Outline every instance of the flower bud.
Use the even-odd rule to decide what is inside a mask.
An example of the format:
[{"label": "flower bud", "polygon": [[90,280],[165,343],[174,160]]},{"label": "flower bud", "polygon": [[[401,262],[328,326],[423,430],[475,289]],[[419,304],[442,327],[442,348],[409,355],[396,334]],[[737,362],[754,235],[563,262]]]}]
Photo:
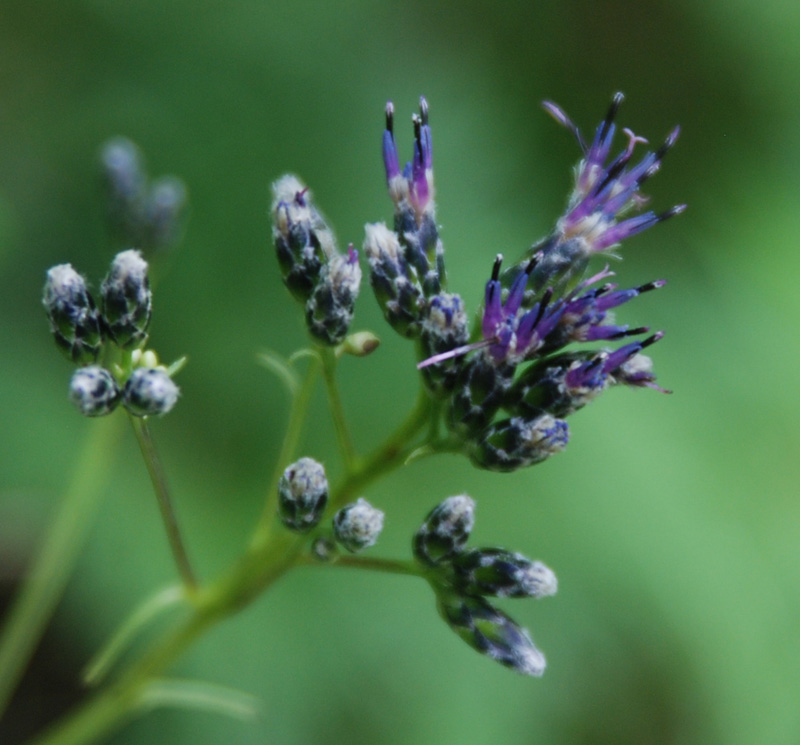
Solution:
[{"label": "flower bud", "polygon": [[431,511],[413,539],[413,552],[418,561],[429,566],[434,566],[450,561],[463,550],[474,524],[475,502],[469,496],[461,495],[447,498]]},{"label": "flower bud", "polygon": [[77,369],[73,374],[70,383],[69,397],[72,402],[84,416],[92,417],[105,415],[111,413],[116,407],[120,401],[121,393],[114,377],[108,370],[98,366],[88,366]]},{"label": "flower bud", "polygon": [[416,269],[406,260],[404,250],[399,241],[397,234],[387,228],[383,223],[365,225],[366,234],[364,248],[370,267],[370,281],[378,303],[390,325],[403,336],[411,338],[419,334],[423,308],[425,304],[423,293]]},{"label": "flower bud", "polygon": [[[423,359],[451,351],[466,344],[469,340],[468,318],[461,298],[458,294],[441,293],[430,298],[424,312],[421,328],[421,355]],[[464,364],[464,356],[453,356],[446,360],[425,366],[422,370],[423,379],[433,392],[448,391],[454,388],[459,371]]]},{"label": "flower bud", "polygon": [[565,448],[568,441],[568,423],[547,413],[532,420],[516,417],[503,420],[489,427],[472,445],[470,458],[474,465],[492,471],[508,472],[539,463]]},{"label": "flower bud", "polygon": [[511,618],[494,607],[481,597],[465,596],[447,592],[440,592],[438,599],[438,608],[441,615],[451,628],[468,644],[482,654],[519,673],[532,676],[541,676],[544,672],[546,665],[545,657],[533,643],[527,631],[518,625]]},{"label": "flower bud", "polygon": [[320,463],[310,458],[305,457],[286,468],[278,483],[278,509],[281,520],[286,527],[297,532],[306,532],[318,524],[326,507],[328,498],[328,483],[324,468]]},{"label": "flower bud", "polygon": [[104,145],[101,151],[101,163],[107,200],[107,211],[109,223],[112,231],[123,244],[140,245],[146,218],[147,178],[142,161],[141,153],[134,143],[122,136],[111,140]]},{"label": "flower bud", "polygon": [[43,302],[56,343],[71,361],[83,365],[94,362],[99,355],[102,345],[100,319],[95,304],[83,278],[68,263],[52,267],[48,272],[43,292]]},{"label": "flower bud", "polygon": [[347,255],[335,254],[323,268],[312,294],[306,304],[306,321],[310,332],[314,337],[325,345],[334,346],[340,343],[346,336],[353,317],[355,301],[359,292],[362,273],[358,261],[358,253],[350,246]]},{"label": "flower bud", "polygon": [[334,517],[333,522],[334,536],[339,543],[349,551],[354,553],[375,544],[383,528],[384,513],[371,505],[363,498],[359,498],[356,502],[348,505],[339,510]]},{"label": "flower bud", "polygon": [[348,335],[345,339],[340,349],[341,353],[351,355],[357,357],[364,357],[369,355],[375,351],[380,344],[380,339],[373,333],[369,331],[361,331]]},{"label": "flower bud", "polygon": [[187,191],[183,182],[175,177],[167,176],[156,180],[152,184],[147,198],[146,211],[146,234],[143,243],[147,248],[155,250],[169,248],[180,240],[183,230],[187,199]]},{"label": "flower bud", "polygon": [[273,239],[284,282],[294,297],[302,302],[306,302],[314,290],[323,267],[337,252],[333,233],[313,204],[310,192],[294,175],[286,175],[273,184],[272,191]]},{"label": "flower bud", "polygon": [[152,297],[147,274],[148,266],[138,250],[130,249],[117,254],[113,260],[108,274],[102,283],[101,290],[103,305],[103,318],[110,337],[124,350],[140,346],[145,342],[152,311]]},{"label": "flower bud", "polygon": [[505,398],[512,381],[514,370],[513,366],[502,363],[496,364],[486,353],[479,353],[462,363],[452,396],[449,416],[451,427],[464,434],[474,435],[485,429],[494,418]]},{"label": "flower bud", "polygon": [[459,591],[467,595],[478,595],[500,597],[531,597],[536,598],[554,595],[557,589],[557,580],[554,573],[541,562],[528,560],[525,556],[498,548],[483,548],[465,551],[454,557],[452,564],[454,575],[454,584]]},{"label": "flower bud", "polygon": [[123,390],[123,404],[130,413],[136,416],[162,415],[170,411],[177,401],[179,389],[163,368],[150,368],[140,367],[133,371]]}]

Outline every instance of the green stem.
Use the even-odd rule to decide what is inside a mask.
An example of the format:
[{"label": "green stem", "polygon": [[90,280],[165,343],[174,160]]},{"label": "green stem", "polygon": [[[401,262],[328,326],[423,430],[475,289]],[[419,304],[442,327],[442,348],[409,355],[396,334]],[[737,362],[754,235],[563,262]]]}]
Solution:
[{"label": "green stem", "polygon": [[326,347],[322,349],[323,374],[336,436],[341,450],[345,469],[349,471],[353,468],[357,458],[354,446],[347,426],[339,390],[336,380],[336,369],[338,360],[334,349]]},{"label": "green stem", "polygon": [[139,631],[164,610],[171,607],[184,600],[186,596],[184,586],[178,585],[165,588],[149,598],[137,608],[86,666],[83,675],[83,682],[87,685],[94,686],[100,683],[114,663],[128,646]]},{"label": "green stem", "polygon": [[304,557],[303,563],[310,565],[328,567],[340,567],[362,569],[386,573],[413,576],[424,576],[426,572],[413,562],[375,557],[351,555],[341,555],[327,562],[321,562],[311,556]]},{"label": "green stem", "polygon": [[197,590],[197,585],[180,532],[175,512],[173,507],[165,474],[154,443],[146,418],[129,416],[154,489],[165,526],[170,547],[179,572],[183,582],[189,592],[193,593]]},{"label": "green stem", "polygon": [[[288,532],[266,531],[260,526],[249,550],[229,573],[213,584],[197,591],[189,618],[155,642],[147,652],[103,692],[99,693],[76,711],[34,740],[30,745],[89,745],[112,733],[141,709],[148,685],[174,663],[191,643],[209,628],[245,607],[301,560],[301,552],[311,537]],[[431,415],[428,398],[423,391],[409,417],[388,439],[386,443],[349,472],[334,493],[333,502],[344,503],[367,484],[402,464],[413,447],[409,444],[424,428]],[[309,397],[315,371],[313,366],[309,370],[304,386],[293,405],[290,425],[278,465],[282,466],[296,445],[305,409],[303,389],[307,389],[305,396]],[[400,563],[366,560],[376,568],[380,562],[383,571],[412,573]]]},{"label": "green stem", "polygon": [[73,473],[71,481],[50,527],[9,613],[0,640],[0,718],[62,594],[86,534],[93,521],[107,487],[112,463],[112,453],[121,435],[123,416],[112,415],[91,423],[91,429]]},{"label": "green stem", "polygon": [[268,543],[274,524],[277,511],[277,484],[286,466],[290,463],[298,444],[320,366],[320,358],[314,353],[310,360],[303,383],[293,398],[286,432],[269,486],[264,508],[251,543],[251,548],[258,550]]}]

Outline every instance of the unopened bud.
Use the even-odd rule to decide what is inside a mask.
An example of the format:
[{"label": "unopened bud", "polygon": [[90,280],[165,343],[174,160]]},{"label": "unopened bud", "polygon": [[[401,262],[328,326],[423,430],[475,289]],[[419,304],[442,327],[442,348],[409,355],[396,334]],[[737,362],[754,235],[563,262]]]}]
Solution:
[{"label": "unopened bud", "polygon": [[354,553],[371,546],[375,544],[383,528],[384,513],[371,505],[363,498],[359,498],[356,502],[348,505],[338,511],[333,520],[334,536],[339,543],[349,551]]},{"label": "unopened bud", "polygon": [[122,136],[111,140],[104,145],[101,151],[101,162],[107,199],[107,213],[111,230],[122,243],[130,245],[140,245],[144,226],[147,196],[147,177],[143,166],[141,153],[134,143]]},{"label": "unopened bud", "polygon": [[324,468],[319,462],[306,457],[287,467],[279,480],[278,489],[279,502],[278,507],[281,520],[286,527],[297,532],[306,532],[318,524],[326,507],[328,498],[328,483]]},{"label": "unopened bud", "polygon": [[413,539],[413,551],[416,558],[422,563],[433,566],[450,561],[463,550],[474,524],[475,502],[469,496],[461,495],[447,498],[431,511]]},{"label": "unopened bud", "polygon": [[539,463],[565,448],[568,441],[568,423],[547,413],[532,420],[516,417],[503,420],[490,427],[474,441],[470,454],[473,465],[493,471],[508,472]]},{"label": "unopened bud", "polygon": [[306,320],[310,333],[324,345],[335,346],[345,338],[353,318],[355,300],[358,296],[362,274],[358,261],[358,253],[351,246],[346,255],[335,254],[323,268],[313,292],[306,305]]},{"label": "unopened bud", "polygon": [[380,339],[373,333],[369,331],[361,331],[348,335],[345,339],[340,348],[342,354],[347,354],[358,357],[362,357],[367,356],[376,350],[380,344]]},{"label": "unopened bud", "polygon": [[309,299],[316,285],[323,266],[337,253],[334,235],[319,212],[314,207],[310,191],[294,175],[286,175],[273,184],[272,214],[273,218],[273,239],[284,281],[293,296],[304,303]]},{"label": "unopened bud", "polygon": [[102,347],[100,319],[95,304],[83,278],[68,263],[52,267],[48,272],[43,292],[43,302],[56,343],[69,359],[75,363],[84,365],[95,362]]},{"label": "unopened bud", "polygon": [[89,366],[76,369],[70,381],[69,397],[72,402],[84,416],[92,417],[105,415],[111,413],[116,407],[120,401],[121,393],[116,381],[112,374],[107,370],[98,366]]},{"label": "unopened bud", "polygon": [[494,607],[481,597],[463,596],[454,593],[442,592],[438,599],[439,612],[451,628],[468,644],[482,654],[519,673],[532,676],[542,676],[546,666],[545,656],[533,643],[527,631],[514,622],[511,618]]},{"label": "unopened bud", "polygon": [[175,244],[180,240],[183,230],[187,199],[187,192],[184,183],[178,178],[167,176],[153,182],[148,195],[146,209],[146,235],[143,243],[149,248],[156,250],[167,248]]},{"label": "unopened bud", "polygon": [[102,284],[103,316],[109,335],[122,349],[141,346],[146,339],[152,311],[152,299],[147,272],[149,267],[138,250],[130,249],[117,254],[113,260],[108,274]]},{"label": "unopened bud", "polygon": [[483,595],[499,597],[530,597],[537,598],[553,595],[557,590],[557,580],[555,574],[541,562],[533,561],[522,555],[497,548],[485,548],[466,551],[456,556],[452,561],[456,587],[463,593],[469,595]]},{"label": "unopened bud", "polygon": [[179,394],[179,389],[163,368],[148,368],[140,367],[133,371],[123,390],[123,404],[130,413],[136,416],[162,415],[170,411],[177,401]]}]

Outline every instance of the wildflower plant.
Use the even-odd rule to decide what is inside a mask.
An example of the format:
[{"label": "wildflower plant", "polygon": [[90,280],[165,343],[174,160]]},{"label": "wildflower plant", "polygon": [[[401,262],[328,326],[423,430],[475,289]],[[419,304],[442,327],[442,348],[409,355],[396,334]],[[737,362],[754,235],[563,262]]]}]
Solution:
[{"label": "wildflower plant", "polygon": [[[510,263],[500,254],[485,257],[488,275],[483,296],[466,301],[448,287],[444,246],[436,219],[432,133],[426,99],[412,120],[412,159],[401,169],[392,103],[386,106],[382,148],[387,188],[393,207],[392,222],[367,224],[361,251],[351,243],[343,251],[307,186],[295,175],[282,176],[273,185],[271,240],[284,284],[305,318],[310,343],[287,361],[269,352],[260,360],[284,381],[291,398],[289,423],[260,518],[238,562],[215,580],[200,580],[193,571],[151,431],[150,418],[169,413],[180,399],[175,377],[184,360],[165,367],[149,347],[153,306],[148,264],[180,239],[187,191],[174,177],[149,181],[138,148],[122,138],[106,144],[101,155],[111,233],[124,247],[113,259],[95,302],[87,280],[67,263],[48,270],[42,299],[56,344],[75,366],[68,397],[82,415],[120,420],[123,409],[133,427],[160,506],[181,582],[148,599],[88,664],[84,680],[98,691],[83,706],[36,741],[50,745],[96,742],[135,713],[156,703],[214,701],[213,708],[240,712],[251,705],[247,696],[202,683],[171,681],[163,677],[180,653],[205,630],[246,607],[293,567],[308,565],[348,567],[417,576],[431,586],[440,618],[474,650],[521,674],[540,677],[546,660],[528,632],[497,606],[498,599],[545,598],[557,593],[557,575],[544,563],[503,547],[469,547],[477,506],[472,495],[430,496],[433,506],[410,540],[410,558],[388,559],[373,554],[383,526],[401,508],[396,502],[374,507],[367,498],[374,482],[418,458],[444,452],[464,454],[477,468],[504,473],[536,465],[566,448],[570,434],[567,418],[612,386],[643,387],[662,392],[644,351],[662,338],[662,332],[617,322],[613,311],[643,294],[663,287],[663,279],[620,290],[605,260],[624,240],[683,211],[683,205],[659,213],[643,210],[642,184],[657,172],[679,133],[675,128],[659,148],[634,156],[647,141],[625,128],[623,149],[612,155],[620,93],[588,143],[562,109],[547,101],[545,109],[574,135],[582,151],[568,205],[550,233]],[[421,394],[405,421],[369,454],[358,453],[351,437],[335,377],[340,357],[374,354],[380,341],[373,332],[352,327],[364,271],[388,326],[415,348]],[[4,704],[59,590],[55,587],[48,598],[23,593],[0,644],[0,704]],[[298,451],[312,393],[320,376],[326,390],[342,462],[341,477],[329,484],[325,463]],[[132,663],[121,665],[121,654],[155,617],[180,604],[186,611]],[[30,583],[55,566],[44,559],[33,567]],[[60,576],[67,577],[68,561],[58,561]]]}]

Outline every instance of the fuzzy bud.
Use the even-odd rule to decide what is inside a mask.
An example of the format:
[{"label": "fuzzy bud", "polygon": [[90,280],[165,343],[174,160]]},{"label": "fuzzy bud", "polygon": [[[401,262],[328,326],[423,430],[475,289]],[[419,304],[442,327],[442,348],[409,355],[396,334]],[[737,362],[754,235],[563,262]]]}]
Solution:
[{"label": "fuzzy bud", "polygon": [[151,249],[156,250],[168,248],[179,242],[183,231],[187,201],[187,191],[185,185],[180,179],[170,176],[165,176],[154,181],[149,191],[145,210],[146,228],[146,234],[142,244]]},{"label": "fuzzy bud", "polygon": [[474,525],[475,502],[469,496],[461,495],[447,498],[431,511],[413,539],[413,552],[418,561],[429,566],[434,566],[450,561],[463,550]]},{"label": "fuzzy bud", "polygon": [[346,255],[335,254],[323,268],[312,294],[306,304],[306,322],[312,336],[325,345],[334,346],[340,343],[346,336],[353,317],[355,301],[359,292],[362,273],[358,261],[358,253],[351,246]]},{"label": "fuzzy bud", "polygon": [[425,304],[422,287],[416,269],[406,260],[404,248],[400,243],[397,234],[389,230],[383,223],[365,225],[365,235],[364,250],[370,265],[370,281],[378,303],[390,325],[401,335],[409,338],[418,335],[420,330],[419,325]]},{"label": "fuzzy bud", "polygon": [[374,545],[383,529],[384,513],[371,505],[363,498],[359,498],[356,502],[348,505],[339,510],[333,518],[334,537],[344,548],[353,553]]},{"label": "fuzzy bud", "polygon": [[[446,353],[466,344],[469,340],[469,321],[461,298],[458,294],[440,293],[430,298],[424,312],[421,328],[421,355],[423,359]],[[464,363],[463,356],[456,355],[446,360],[425,366],[422,370],[423,379],[433,392],[451,391],[455,385],[460,370]]]},{"label": "fuzzy bud", "polygon": [[279,505],[278,509],[281,520],[286,527],[296,532],[305,533],[319,523],[328,501],[328,483],[324,468],[320,463],[310,458],[305,457],[286,468],[279,481],[278,488]]},{"label": "fuzzy bud", "polygon": [[337,252],[333,233],[313,204],[309,190],[294,175],[286,175],[273,184],[273,200],[271,209],[273,218],[273,239],[284,282],[294,297],[302,302],[306,302],[314,290],[323,267]]},{"label": "fuzzy bud", "polygon": [[143,166],[141,153],[134,143],[122,136],[111,140],[104,145],[100,155],[104,184],[107,197],[107,214],[111,230],[122,243],[130,245],[140,245],[146,219],[145,215],[147,198],[147,177]]},{"label": "fuzzy bud", "polygon": [[95,304],[83,278],[68,263],[52,267],[48,272],[43,292],[43,302],[56,343],[71,361],[82,365],[93,363],[97,358],[102,347],[102,340],[100,320]]},{"label": "fuzzy bud", "polygon": [[121,397],[121,392],[113,375],[107,370],[98,366],[88,366],[77,369],[73,374],[70,382],[69,397],[71,401],[82,414],[89,417],[102,416],[110,413],[117,407]]},{"label": "fuzzy bud", "polygon": [[554,573],[541,562],[533,561],[522,555],[497,548],[470,549],[453,558],[454,584],[463,594],[502,597],[529,597],[538,598],[553,595],[557,590],[557,580]]},{"label": "fuzzy bud", "polygon": [[481,597],[463,596],[454,593],[442,592],[438,598],[438,608],[441,615],[451,628],[468,644],[482,654],[521,674],[539,677],[543,674],[546,666],[545,657],[533,643],[527,631],[514,622],[511,618],[494,607]]},{"label": "fuzzy bud", "polygon": [[454,387],[449,415],[451,427],[465,435],[476,436],[485,429],[494,418],[504,400],[511,385],[515,368],[506,364],[496,364],[486,353],[478,353],[461,363],[459,374]]},{"label": "fuzzy bud", "polygon": [[567,423],[548,414],[529,420],[518,416],[503,420],[489,427],[474,443],[469,456],[475,466],[493,471],[508,472],[539,463],[566,447],[568,440],[568,427]]},{"label": "fuzzy bud", "polygon": [[128,349],[141,346],[147,339],[147,332],[152,312],[152,294],[149,286],[147,262],[142,258],[140,252],[134,249],[130,249],[117,254],[113,260],[108,274],[102,284],[101,289],[103,308],[103,318],[110,337],[123,349]]},{"label": "fuzzy bud", "polygon": [[130,413],[140,417],[165,414],[171,410],[177,401],[180,392],[178,387],[163,368],[150,368],[140,367],[133,371],[123,390],[123,404]]}]

